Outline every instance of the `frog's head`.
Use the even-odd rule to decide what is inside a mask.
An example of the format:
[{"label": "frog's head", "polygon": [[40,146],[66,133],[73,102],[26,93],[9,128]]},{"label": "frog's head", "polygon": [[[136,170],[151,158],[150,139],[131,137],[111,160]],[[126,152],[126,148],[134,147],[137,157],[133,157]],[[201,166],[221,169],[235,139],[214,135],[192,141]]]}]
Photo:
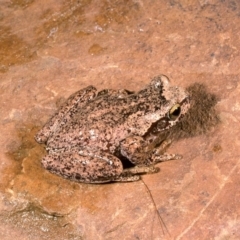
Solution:
[{"label": "frog's head", "polygon": [[156,77],[151,81],[150,86],[156,90],[160,96],[160,103],[155,113],[150,114],[149,117],[153,119],[151,127],[151,133],[155,134],[170,128],[178,122],[188,111],[190,107],[190,98],[188,93],[183,89],[179,87],[171,86],[169,79],[165,75],[161,75]]}]

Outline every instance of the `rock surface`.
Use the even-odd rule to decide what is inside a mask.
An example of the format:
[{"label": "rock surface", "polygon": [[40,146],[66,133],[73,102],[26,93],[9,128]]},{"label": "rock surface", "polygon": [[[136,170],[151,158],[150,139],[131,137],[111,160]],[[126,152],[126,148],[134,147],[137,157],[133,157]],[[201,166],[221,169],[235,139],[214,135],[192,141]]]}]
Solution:
[{"label": "rock surface", "polygon": [[[76,0],[66,1],[2,0],[0,7],[0,131],[1,155],[0,176],[0,240],[21,239],[27,240],[50,239],[105,239],[217,239],[240,239],[240,173],[239,159],[240,131],[239,123],[240,117],[239,83],[240,65],[239,43],[240,21],[240,1],[138,1]],[[40,160],[44,153],[44,149],[34,141],[33,136],[72,92],[89,85],[94,85],[99,89],[105,88],[139,90],[152,78],[161,73],[167,75],[175,85],[186,87],[196,82],[206,85],[209,91],[217,95],[219,99],[216,106],[220,117],[220,123],[204,134],[188,138],[180,138],[167,151],[184,155],[182,160],[159,164],[161,171],[156,174],[143,176],[143,181],[97,185],[80,184],[68,181],[49,173],[41,167]],[[161,217],[162,221],[158,218],[157,210]]]}]

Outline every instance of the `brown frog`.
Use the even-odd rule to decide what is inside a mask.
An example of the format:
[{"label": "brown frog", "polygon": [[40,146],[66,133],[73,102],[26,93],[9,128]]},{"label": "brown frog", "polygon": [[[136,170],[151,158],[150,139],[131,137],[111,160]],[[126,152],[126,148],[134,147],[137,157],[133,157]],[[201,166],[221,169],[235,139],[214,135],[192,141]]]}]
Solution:
[{"label": "brown frog", "polygon": [[[159,170],[154,165],[159,162],[179,158],[179,155],[175,155],[161,154],[166,146],[166,142],[161,139],[161,133],[170,128],[187,112],[190,106],[188,93],[182,89],[177,87],[171,87],[168,78],[163,75],[156,77],[142,90],[136,93],[125,90],[104,90],[97,92],[96,88],[92,86],[87,87],[71,95],[64,104],[57,112],[36,135],[36,141],[40,143],[45,143],[48,154],[41,160],[44,167],[51,172],[61,176],[75,181],[89,183],[101,183],[113,181],[135,181],[140,178],[139,174],[156,172]],[[123,162],[127,160],[131,162],[134,167],[128,168],[123,168]]]}]

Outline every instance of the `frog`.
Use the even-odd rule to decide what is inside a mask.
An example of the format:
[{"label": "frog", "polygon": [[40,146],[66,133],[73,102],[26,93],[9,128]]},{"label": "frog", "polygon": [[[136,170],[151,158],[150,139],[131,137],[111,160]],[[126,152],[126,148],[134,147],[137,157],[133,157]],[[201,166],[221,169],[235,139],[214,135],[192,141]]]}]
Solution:
[{"label": "frog", "polygon": [[166,149],[169,145],[171,141],[162,138],[162,133],[172,128],[176,123],[180,121],[190,108],[190,98],[188,92],[180,87],[172,86],[168,77],[164,75],[158,75],[152,79],[148,85],[141,90],[136,92],[123,89],[104,89],[99,91],[92,85],[79,90],[70,96],[53,116],[35,136],[35,140],[41,144],[45,144],[47,154],[42,158],[41,162],[43,167],[50,172],[67,179],[78,182],[87,183],[128,182],[140,180],[143,174],[155,173],[160,170],[155,164],[174,159],[180,159],[182,155],[166,153]]}]

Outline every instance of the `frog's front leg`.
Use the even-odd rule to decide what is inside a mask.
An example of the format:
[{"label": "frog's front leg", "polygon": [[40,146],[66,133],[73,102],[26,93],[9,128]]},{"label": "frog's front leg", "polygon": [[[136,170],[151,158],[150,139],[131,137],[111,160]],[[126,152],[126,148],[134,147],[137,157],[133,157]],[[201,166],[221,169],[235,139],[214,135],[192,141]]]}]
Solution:
[{"label": "frog's front leg", "polygon": [[138,166],[147,166],[156,164],[156,163],[164,161],[180,159],[181,157],[180,155],[176,154],[163,154],[163,150],[165,150],[170,143],[169,141],[163,141],[159,148],[154,148],[154,146],[150,144],[141,137],[139,136],[130,136],[122,141],[120,144],[120,150],[122,155],[130,160],[134,165]]},{"label": "frog's front leg", "polygon": [[67,100],[56,113],[50,120],[50,121],[46,123],[44,127],[39,131],[35,137],[36,141],[40,143],[42,143],[46,142],[49,137],[49,135],[53,133],[60,124],[64,124],[67,120],[74,112],[77,108],[81,108],[84,104],[95,97],[96,93],[96,88],[92,86],[89,86],[85,88],[78,91],[70,96]]},{"label": "frog's front leg", "polygon": [[170,139],[169,139],[162,141],[161,145],[154,149],[154,151],[152,153],[152,157],[151,157],[155,163],[160,162],[172,160],[177,160],[182,158],[182,156],[178,154],[173,154],[165,153],[166,150],[172,142]]}]

